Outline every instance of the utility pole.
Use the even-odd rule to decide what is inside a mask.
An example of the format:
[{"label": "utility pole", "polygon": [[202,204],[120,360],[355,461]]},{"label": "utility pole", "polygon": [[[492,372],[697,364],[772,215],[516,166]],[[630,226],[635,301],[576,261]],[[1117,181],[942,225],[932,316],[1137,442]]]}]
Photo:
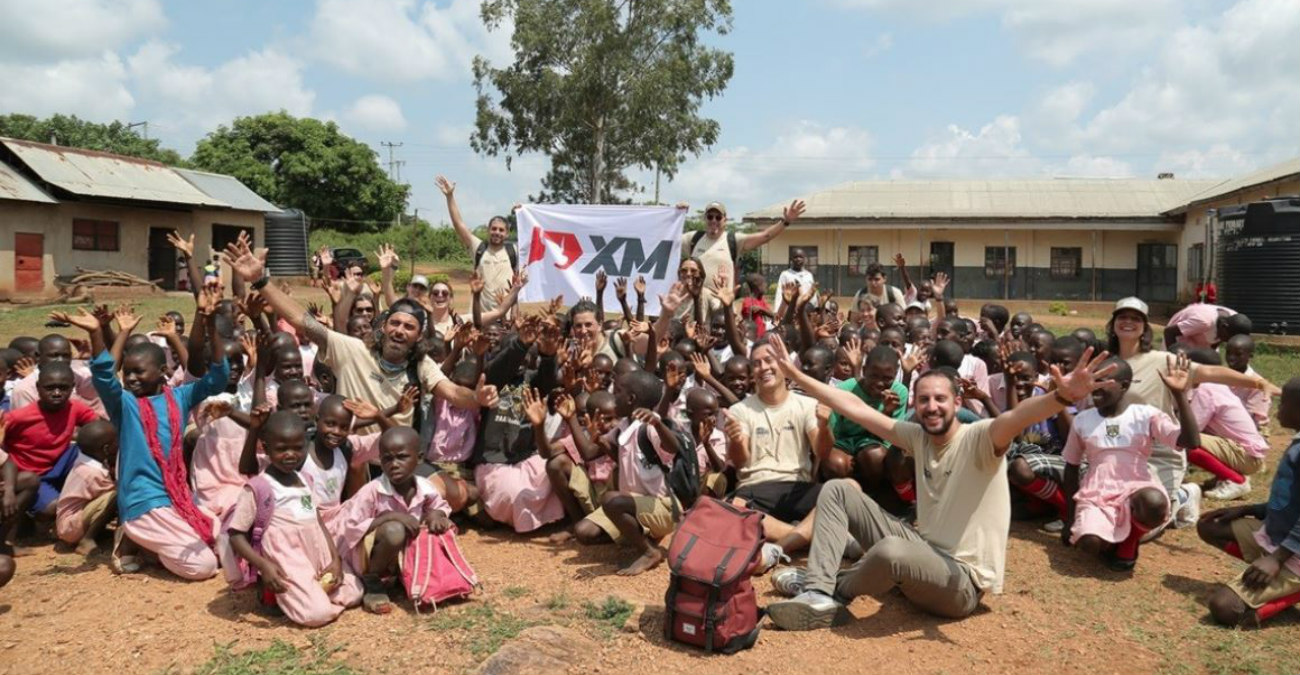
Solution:
[{"label": "utility pole", "polygon": [[143,128],[142,138],[148,141],[148,121],[143,121],[139,122],[133,122],[126,125],[127,130],[131,129],[138,126]]},{"label": "utility pole", "polygon": [[[398,182],[396,177],[399,165],[404,162],[395,161],[394,154],[394,149],[403,146],[402,142],[395,143],[383,141],[379,144],[386,147],[388,151],[388,173],[391,181]],[[400,212],[394,216],[393,227],[400,226],[401,213]]]}]

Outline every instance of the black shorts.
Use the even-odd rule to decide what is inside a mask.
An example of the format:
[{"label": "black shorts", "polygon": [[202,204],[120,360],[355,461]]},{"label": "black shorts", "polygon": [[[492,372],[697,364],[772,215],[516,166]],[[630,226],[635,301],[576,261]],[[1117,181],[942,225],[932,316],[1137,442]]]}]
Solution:
[{"label": "black shorts", "polygon": [[747,485],[737,489],[732,496],[747,502],[748,507],[768,514],[786,523],[802,520],[815,508],[822,484],[818,483],[793,481],[774,481]]}]

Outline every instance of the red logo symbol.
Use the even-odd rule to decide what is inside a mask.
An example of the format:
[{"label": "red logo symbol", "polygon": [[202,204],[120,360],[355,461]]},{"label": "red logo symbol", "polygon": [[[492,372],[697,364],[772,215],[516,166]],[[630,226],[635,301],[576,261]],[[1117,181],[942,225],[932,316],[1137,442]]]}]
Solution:
[{"label": "red logo symbol", "polygon": [[529,256],[525,266],[544,258],[548,246],[543,242],[543,238],[559,247],[555,268],[563,270],[575,264],[582,254],[582,247],[576,235],[567,232],[545,231],[539,227],[534,227],[529,250]]}]

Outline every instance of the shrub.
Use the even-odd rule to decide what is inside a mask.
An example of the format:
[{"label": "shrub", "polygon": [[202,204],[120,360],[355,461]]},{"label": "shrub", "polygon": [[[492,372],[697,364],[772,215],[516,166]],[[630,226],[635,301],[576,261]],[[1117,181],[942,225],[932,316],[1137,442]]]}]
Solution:
[{"label": "shrub", "polygon": [[367,255],[373,268],[375,264],[375,253],[382,244],[392,244],[405,264],[409,263],[413,250],[416,261],[452,261],[466,263],[472,262],[472,256],[451,227],[432,227],[422,221],[403,223],[380,232],[362,233],[350,233],[324,228],[313,228],[310,234],[310,244],[312,252],[323,246],[357,248]]},{"label": "shrub", "polygon": [[1056,301],[1051,303],[1048,308],[1048,312],[1054,315],[1061,316],[1069,316],[1069,309],[1065,302]]}]

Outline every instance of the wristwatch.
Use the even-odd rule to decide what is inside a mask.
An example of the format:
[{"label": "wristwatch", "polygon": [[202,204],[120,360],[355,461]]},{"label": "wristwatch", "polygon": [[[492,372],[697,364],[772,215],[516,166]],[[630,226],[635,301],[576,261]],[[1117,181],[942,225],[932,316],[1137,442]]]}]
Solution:
[{"label": "wristwatch", "polygon": [[250,283],[250,287],[254,290],[260,291],[262,289],[270,282],[270,275],[264,275],[264,276],[251,284]]},{"label": "wristwatch", "polygon": [[1053,396],[1056,402],[1060,403],[1062,406],[1067,407],[1073,405],[1073,402],[1069,400],[1062,397],[1059,391],[1053,391]]}]

